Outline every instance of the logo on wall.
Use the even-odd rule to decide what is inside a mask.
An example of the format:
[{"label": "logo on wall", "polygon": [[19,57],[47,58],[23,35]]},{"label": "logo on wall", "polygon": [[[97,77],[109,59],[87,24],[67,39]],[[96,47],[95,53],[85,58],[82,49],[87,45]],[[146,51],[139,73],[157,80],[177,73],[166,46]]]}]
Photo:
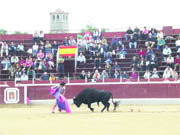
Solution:
[{"label": "logo on wall", "polygon": [[19,89],[17,88],[6,88],[4,91],[4,102],[7,104],[14,103],[18,103],[19,101]]}]

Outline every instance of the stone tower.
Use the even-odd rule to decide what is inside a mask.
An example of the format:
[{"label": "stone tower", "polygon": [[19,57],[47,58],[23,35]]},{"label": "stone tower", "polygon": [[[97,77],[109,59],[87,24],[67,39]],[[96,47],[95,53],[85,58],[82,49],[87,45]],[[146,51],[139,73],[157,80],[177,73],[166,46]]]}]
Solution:
[{"label": "stone tower", "polygon": [[50,29],[51,33],[67,33],[69,28],[68,19],[68,13],[65,12],[60,9],[58,9],[54,12],[50,13]]}]

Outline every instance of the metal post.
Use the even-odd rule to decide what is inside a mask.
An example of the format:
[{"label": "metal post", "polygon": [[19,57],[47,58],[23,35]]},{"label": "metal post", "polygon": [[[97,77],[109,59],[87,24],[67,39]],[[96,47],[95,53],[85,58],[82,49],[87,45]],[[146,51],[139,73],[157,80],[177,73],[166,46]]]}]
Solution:
[{"label": "metal post", "polygon": [[70,81],[69,76],[69,71],[68,74],[68,85]]},{"label": "metal post", "polygon": [[25,85],[24,88],[24,104],[27,105],[27,85]]}]

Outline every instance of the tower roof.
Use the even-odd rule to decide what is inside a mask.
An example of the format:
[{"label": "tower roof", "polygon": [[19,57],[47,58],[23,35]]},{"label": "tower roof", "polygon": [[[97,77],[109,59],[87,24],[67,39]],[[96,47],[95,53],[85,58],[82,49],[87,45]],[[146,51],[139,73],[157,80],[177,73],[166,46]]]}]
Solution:
[{"label": "tower roof", "polygon": [[69,13],[62,11],[64,10],[58,9],[56,11],[49,13],[52,14],[67,14]]}]

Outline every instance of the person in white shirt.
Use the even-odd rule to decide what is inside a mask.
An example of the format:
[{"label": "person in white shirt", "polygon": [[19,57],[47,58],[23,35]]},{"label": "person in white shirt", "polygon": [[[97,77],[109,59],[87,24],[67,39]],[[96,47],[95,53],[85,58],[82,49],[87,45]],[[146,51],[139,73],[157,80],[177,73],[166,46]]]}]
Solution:
[{"label": "person in white shirt", "polygon": [[32,47],[32,52],[33,56],[37,55],[39,47],[39,46],[36,41],[35,43]]},{"label": "person in white shirt", "polygon": [[171,67],[173,70],[174,68],[174,57],[173,57],[170,55],[169,55],[166,60],[167,65]]},{"label": "person in white shirt", "polygon": [[164,71],[163,76],[163,78],[167,79],[171,77],[173,72],[172,67],[171,69],[168,65],[167,67]]},{"label": "person in white shirt", "polygon": [[145,74],[144,75],[144,79],[150,79],[151,74],[149,70],[146,70]]},{"label": "person in white shirt", "polygon": [[171,56],[172,50],[171,52],[171,48],[170,48],[166,45],[164,49],[163,50],[163,58],[165,62],[166,60],[166,59],[170,54]]},{"label": "person in white shirt", "polygon": [[24,46],[21,42],[19,45],[18,43],[17,49],[18,55],[21,56],[23,51],[24,51]]},{"label": "person in white shirt", "polygon": [[157,70],[157,68],[153,68],[153,71],[151,75],[151,78],[159,78],[159,74]]},{"label": "person in white shirt", "polygon": [[1,47],[1,57],[3,57],[3,53],[5,52],[7,57],[8,55],[8,45],[5,41],[4,43],[0,41]]},{"label": "person in white shirt", "polygon": [[164,37],[164,36],[163,32],[159,30],[157,34],[157,39],[163,39]]},{"label": "person in white shirt", "polygon": [[180,36],[177,41],[176,39],[175,45],[176,43],[176,48],[177,52],[180,52],[180,48],[179,50],[180,46]]},{"label": "person in white shirt", "polygon": [[11,63],[14,64],[15,63],[16,65],[19,61],[19,60],[18,56],[15,55],[11,57]]},{"label": "person in white shirt", "polygon": [[25,73],[24,71],[23,74],[22,73],[20,80],[21,78],[21,82],[22,81],[28,80],[28,77]]},{"label": "person in white shirt", "polygon": [[82,67],[84,67],[86,63],[86,59],[84,55],[81,53],[80,54],[77,58],[77,63],[78,65],[82,65]]}]

